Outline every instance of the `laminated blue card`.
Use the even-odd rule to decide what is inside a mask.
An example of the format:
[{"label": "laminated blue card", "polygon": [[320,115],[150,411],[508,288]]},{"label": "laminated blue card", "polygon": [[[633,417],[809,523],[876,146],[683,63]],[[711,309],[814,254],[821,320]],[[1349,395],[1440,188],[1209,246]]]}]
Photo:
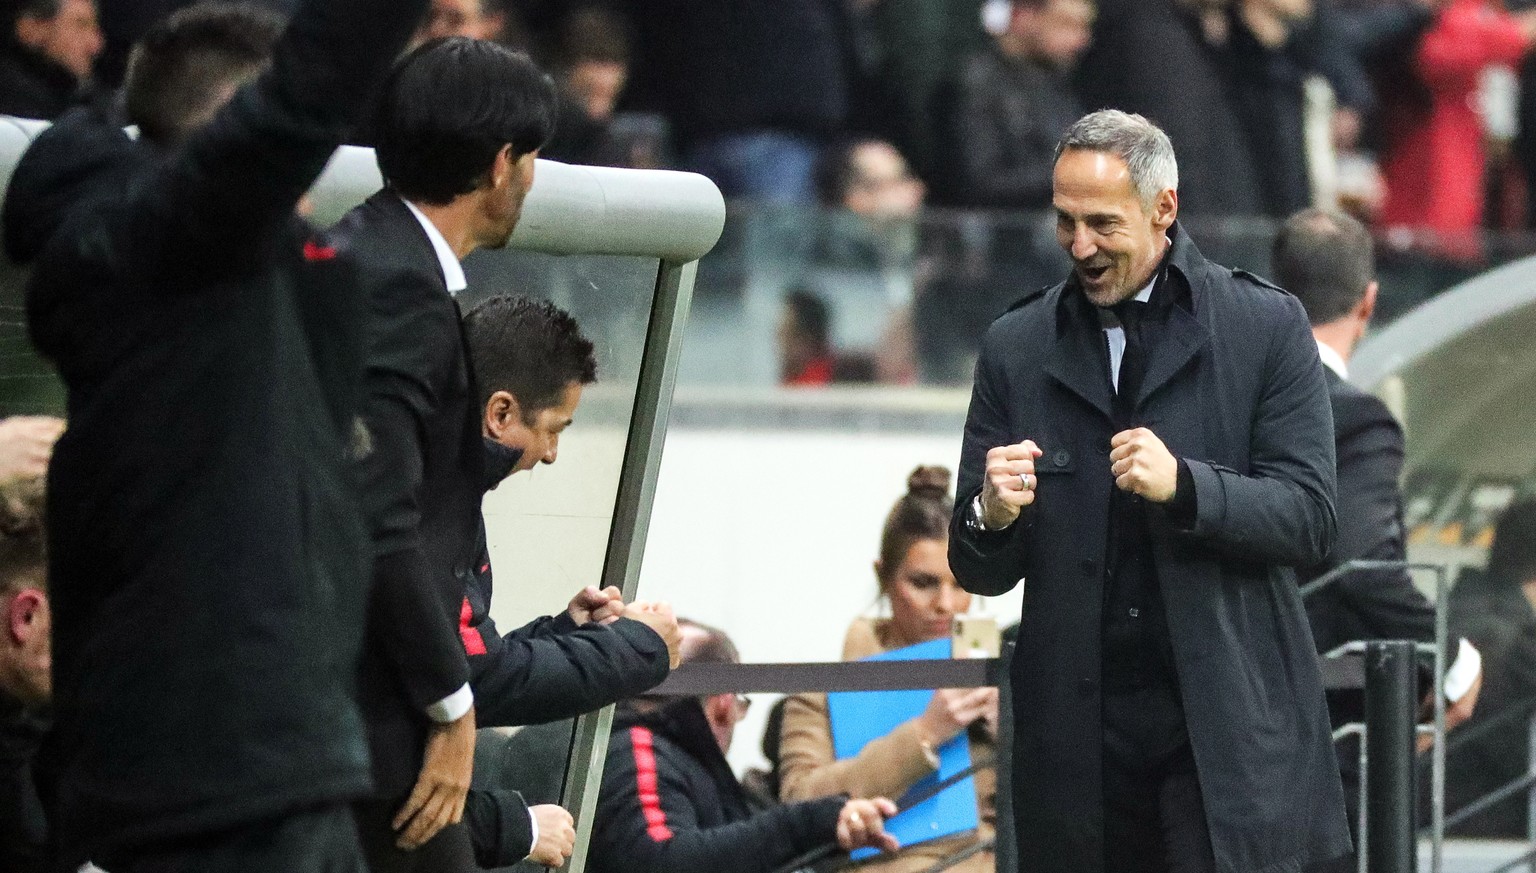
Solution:
[{"label": "laminated blue card", "polygon": [[[835,692],[827,695],[835,756],[839,759],[854,757],[871,741],[886,735],[901,724],[923,713],[934,692],[926,690],[904,691]],[[906,846],[976,829],[979,823],[974,779],[968,778],[887,821],[885,828]],[[967,734],[963,731],[936,750],[941,764],[938,772],[914,784],[908,794],[920,793],[970,766],[971,756]],[[876,655],[865,660],[906,660],[949,659],[953,653],[953,641],[946,637],[933,641]],[[873,848],[853,852],[854,860],[878,854]]]}]

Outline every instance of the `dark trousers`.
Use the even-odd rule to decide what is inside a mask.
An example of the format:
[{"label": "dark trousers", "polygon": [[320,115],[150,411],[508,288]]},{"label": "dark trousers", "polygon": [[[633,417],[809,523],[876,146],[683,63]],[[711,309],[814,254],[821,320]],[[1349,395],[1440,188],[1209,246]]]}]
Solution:
[{"label": "dark trousers", "polygon": [[208,834],[155,844],[94,860],[110,873],[274,873],[367,873],[359,846],[357,830],[348,804],[336,804]]},{"label": "dark trousers", "polygon": [[356,804],[354,808],[358,832],[370,873],[471,873],[480,869],[476,863],[467,827],[462,822],[445,828],[418,850],[406,851],[396,847],[397,834],[392,827],[393,818],[406,801],[404,797],[386,801],[373,800]]},{"label": "dark trousers", "polygon": [[1167,684],[1130,689],[1107,689],[1103,697],[1104,742],[1103,746],[1104,840],[1106,873],[1214,873],[1216,868],[1202,796],[1176,690]]}]

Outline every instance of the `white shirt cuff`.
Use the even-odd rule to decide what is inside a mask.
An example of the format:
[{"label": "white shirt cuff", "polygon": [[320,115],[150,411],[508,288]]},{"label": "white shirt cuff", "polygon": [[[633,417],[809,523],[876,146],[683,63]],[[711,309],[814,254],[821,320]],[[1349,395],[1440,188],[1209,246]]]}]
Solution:
[{"label": "white shirt cuff", "polygon": [[537,818],[530,806],[528,813],[530,819],[532,835],[528,855],[525,855],[524,860],[531,856],[532,852],[537,846],[539,841],[540,831]]},{"label": "white shirt cuff", "polygon": [[457,691],[441,700],[427,707],[426,711],[429,718],[433,721],[440,724],[446,724],[454,722],[463,717],[473,706],[474,698],[469,684],[465,683]]},{"label": "white shirt cuff", "polygon": [[1482,668],[1482,658],[1480,652],[1464,637],[1460,642],[1457,654],[1445,677],[1443,689],[1446,699],[1452,703],[1460,701],[1471,689]]}]

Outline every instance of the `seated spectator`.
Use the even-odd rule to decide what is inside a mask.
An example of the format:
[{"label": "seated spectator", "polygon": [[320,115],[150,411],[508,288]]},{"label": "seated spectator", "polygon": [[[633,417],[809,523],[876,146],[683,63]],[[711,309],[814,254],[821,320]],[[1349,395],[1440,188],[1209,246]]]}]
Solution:
[{"label": "seated spectator", "polygon": [[[767,873],[810,850],[835,843],[846,851],[869,846],[893,852],[899,845],[883,828],[883,820],[897,811],[887,798],[851,799],[839,795],[754,811],[726,759],[735,727],[747,710],[744,699],[730,693],[703,698],[641,698],[625,702],[615,715],[589,853],[590,869],[597,873]],[[738,663],[737,651],[725,633],[684,619],[683,663]]]},{"label": "seated spectator", "polygon": [[48,826],[33,774],[33,762],[49,723],[47,711],[52,698],[50,621],[43,523],[44,480],[40,474],[6,479],[0,486],[0,650],[0,868],[11,873],[41,873],[44,869]]},{"label": "seated spectator", "polygon": [[71,107],[90,98],[93,65],[105,46],[98,22],[95,0],[10,0],[5,6],[5,32],[0,35],[0,114],[37,119],[52,120]]},{"label": "seated spectator", "polygon": [[917,238],[917,220],[922,210],[927,188],[910,171],[906,161],[894,147],[881,139],[856,139],[830,150],[818,173],[822,204],[833,211],[834,225],[822,247],[830,249],[822,254],[836,262],[878,270],[912,271]]},{"label": "seated spectator", "polygon": [[830,341],[830,313],[826,303],[818,297],[802,290],[796,290],[786,296],[777,334],[780,362],[780,380],[782,385],[794,387],[816,387],[831,384],[833,380],[835,361]]},{"label": "seated spectator", "polygon": [[995,36],[993,45],[968,59],[959,82],[956,104],[948,120],[945,150],[949,171],[948,200],[964,206],[1045,210],[1051,203],[1055,145],[1062,132],[1083,115],[1083,109],[1069,75],[1088,46],[1095,13],[1094,0],[1014,0],[1007,28]]},{"label": "seated spectator", "polygon": [[[939,768],[936,749],[963,732],[968,732],[974,760],[992,756],[998,727],[998,688],[936,690],[925,712],[866,746],[857,756],[840,760],[835,757],[826,695],[797,695],[786,699],[780,761],[781,799],[792,802],[838,794],[899,797]],[[842,648],[845,661],[951,636],[954,618],[968,610],[972,596],[959,588],[947,562],[948,530],[953,506],[949,471],[941,467],[919,467],[910,475],[907,494],[897,501],[886,521],[874,570],[882,596],[889,600],[890,618],[875,620],[859,619],[849,629]],[[867,873],[926,870],[936,862],[994,834],[996,779],[994,768],[985,768],[974,777],[981,820],[979,832],[909,846],[893,859],[859,868]],[[993,851],[975,854],[949,869],[961,873],[991,873],[996,865]]]},{"label": "seated spectator", "polygon": [[[1466,729],[1469,740],[1452,746],[1447,768],[1446,809],[1453,812],[1528,773],[1530,710],[1536,702],[1536,501],[1525,499],[1507,508],[1497,524],[1486,571],[1464,570],[1450,594],[1451,635],[1467,637],[1482,653],[1484,676],[1479,705]],[[1526,791],[1520,791],[1454,829],[1457,836],[1526,839],[1528,825]]]},{"label": "seated spectator", "polygon": [[1455,0],[1447,4],[1420,40],[1413,53],[1415,74],[1421,87],[1392,101],[1385,108],[1386,142],[1381,158],[1387,194],[1380,221],[1389,228],[1424,228],[1434,233],[1428,247],[1461,259],[1476,258],[1482,249],[1477,235],[1484,218],[1484,189],[1487,160],[1483,121],[1476,97],[1483,73],[1494,65],[1516,66],[1536,37],[1536,9],[1511,14],[1493,0]]},{"label": "seated spectator", "polygon": [[595,6],[575,10],[559,27],[553,65],[560,94],[560,113],[553,139],[541,150],[542,157],[569,163],[646,169],[659,168],[668,164],[668,129],[664,118],[653,114],[615,111],[629,79],[629,43],[623,20],[609,9]]}]

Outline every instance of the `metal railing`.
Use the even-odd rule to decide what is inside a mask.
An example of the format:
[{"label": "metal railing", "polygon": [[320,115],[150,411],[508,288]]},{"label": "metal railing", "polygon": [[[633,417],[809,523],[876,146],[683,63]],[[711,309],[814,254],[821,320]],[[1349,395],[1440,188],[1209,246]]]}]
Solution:
[{"label": "metal railing", "polygon": [[1323,655],[1328,660],[1363,654],[1366,660],[1366,723],[1346,726],[1335,732],[1336,743],[1349,735],[1361,735],[1361,805],[1357,831],[1365,850],[1357,852],[1359,873],[1417,873],[1417,850],[1413,753],[1417,705],[1415,665],[1419,656],[1432,656],[1434,716],[1428,732],[1431,736],[1431,822],[1427,830],[1431,845],[1431,872],[1441,873],[1444,867],[1446,750],[1444,681],[1447,669],[1449,572],[1442,564],[1400,561],[1353,560],[1345,563],[1301,587],[1302,600],[1355,573],[1377,571],[1425,571],[1435,573],[1433,645],[1408,642],[1347,644]]}]

